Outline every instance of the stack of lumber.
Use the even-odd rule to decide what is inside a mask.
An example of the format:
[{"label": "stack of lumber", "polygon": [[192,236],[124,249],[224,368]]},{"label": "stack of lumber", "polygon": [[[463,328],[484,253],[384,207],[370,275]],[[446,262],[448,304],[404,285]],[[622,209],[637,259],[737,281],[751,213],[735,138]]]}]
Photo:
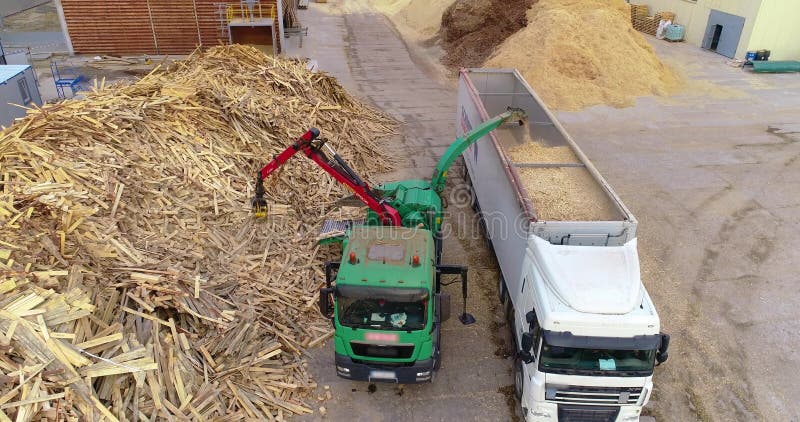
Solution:
[{"label": "stack of lumber", "polygon": [[314,245],[319,222],[344,191],[308,160],[298,157],[267,182],[269,200],[286,204],[281,215],[255,222],[249,209],[255,171],[311,126],[317,126],[339,152],[367,177],[387,168],[375,139],[393,132],[394,122],[349,96],[331,76],[307,71],[303,62],[269,58],[250,46],[220,46],[156,70],[131,85],[106,86],[101,82],[82,100],[68,100],[33,111],[0,134],[0,420],[279,420],[313,411],[304,399],[315,385],[306,370],[303,351],[331,337],[330,324],[317,315],[315,293],[324,281],[320,263],[336,254]]},{"label": "stack of lumber", "polygon": [[631,23],[635,26],[637,21],[641,19],[646,18],[649,14],[649,8],[647,5],[637,4],[629,4],[631,12]]}]

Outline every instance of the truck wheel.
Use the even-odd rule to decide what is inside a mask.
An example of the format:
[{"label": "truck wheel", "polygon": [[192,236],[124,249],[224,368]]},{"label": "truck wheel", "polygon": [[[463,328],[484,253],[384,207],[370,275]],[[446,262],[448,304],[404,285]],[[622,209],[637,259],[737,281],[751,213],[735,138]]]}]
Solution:
[{"label": "truck wheel", "polygon": [[507,325],[512,334],[512,338],[516,341],[515,325],[514,314],[513,304],[509,299],[505,305],[505,314]]},{"label": "truck wheel", "polygon": [[515,380],[514,390],[517,400],[521,401],[522,396],[524,389],[524,381],[523,363],[521,358],[516,358],[514,368],[514,382]]},{"label": "truck wheel", "polygon": [[[441,366],[441,330],[438,330],[437,335],[436,344],[438,349],[435,354],[435,361],[433,369],[434,373],[435,372],[439,370]],[[433,377],[433,375],[431,380],[432,382]]]},{"label": "truck wheel", "polygon": [[466,179],[470,196],[470,204],[473,211],[477,213],[480,211],[477,198],[471,178],[467,175]]},{"label": "truck wheel", "polygon": [[499,299],[501,304],[505,304],[508,294],[505,284],[503,275],[500,273],[498,279],[498,291]]},{"label": "truck wheel", "polygon": [[486,244],[490,251],[493,251],[493,247],[492,240],[491,240],[485,220],[482,215],[478,215],[479,222],[479,226],[480,230],[484,237],[486,242]]}]

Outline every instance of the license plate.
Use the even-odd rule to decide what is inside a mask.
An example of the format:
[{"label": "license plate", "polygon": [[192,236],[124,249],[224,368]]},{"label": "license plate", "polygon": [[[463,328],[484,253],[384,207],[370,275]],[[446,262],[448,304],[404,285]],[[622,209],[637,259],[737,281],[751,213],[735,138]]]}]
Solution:
[{"label": "license plate", "polygon": [[375,379],[392,379],[392,380],[396,378],[395,372],[392,371],[374,370],[370,372],[370,378]]},{"label": "license plate", "polygon": [[397,334],[393,333],[368,332],[367,332],[365,335],[365,340],[370,341],[380,342],[397,343],[399,338]]}]

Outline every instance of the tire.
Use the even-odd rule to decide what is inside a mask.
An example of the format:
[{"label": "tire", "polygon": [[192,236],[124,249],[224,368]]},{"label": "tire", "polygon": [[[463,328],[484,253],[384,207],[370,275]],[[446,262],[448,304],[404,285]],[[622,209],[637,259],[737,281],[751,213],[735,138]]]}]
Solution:
[{"label": "tire", "polygon": [[501,272],[498,277],[498,293],[500,304],[505,304],[508,297],[508,293],[505,284],[503,276]]},{"label": "tire", "polygon": [[466,179],[469,190],[470,196],[470,204],[473,211],[477,213],[481,211],[478,202],[478,201],[471,178],[467,174]]},{"label": "tire", "polygon": [[[437,339],[437,345],[439,349],[437,350],[436,355],[436,359],[434,364],[433,371],[434,373],[440,369],[441,367],[442,356],[441,351],[441,329],[438,330]],[[432,372],[431,383],[433,380],[433,374]]]},{"label": "tire", "polygon": [[494,251],[492,241],[489,235],[488,228],[484,219],[481,215],[478,216],[479,220],[479,228],[484,237],[486,244],[487,248],[492,252]]},{"label": "tire", "polygon": [[521,402],[522,395],[524,390],[524,381],[523,362],[521,358],[517,357],[514,364],[514,391],[516,399]]},{"label": "tire", "polygon": [[515,357],[518,349],[516,331],[513,304],[509,299],[505,306],[505,315],[507,324],[511,337],[511,345],[513,349],[513,354]]}]

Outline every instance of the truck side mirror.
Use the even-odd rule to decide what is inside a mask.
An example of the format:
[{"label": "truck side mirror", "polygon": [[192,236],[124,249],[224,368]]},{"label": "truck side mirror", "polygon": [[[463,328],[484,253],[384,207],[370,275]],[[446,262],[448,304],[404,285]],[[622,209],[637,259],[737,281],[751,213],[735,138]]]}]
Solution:
[{"label": "truck side mirror", "polygon": [[319,306],[321,314],[328,319],[332,319],[334,315],[333,298],[334,288],[325,287],[327,288],[320,288]]},{"label": "truck side mirror", "polygon": [[336,277],[338,275],[338,271],[340,267],[340,262],[336,261],[329,261],[324,264],[325,277],[326,283],[326,287],[330,288],[332,282]]},{"label": "truck side mirror", "polygon": [[518,353],[519,357],[526,363],[530,363],[534,360],[532,355],[531,350],[533,346],[533,333],[527,332],[522,334],[521,343],[521,349]]},{"label": "truck side mirror", "polygon": [[670,338],[669,334],[661,333],[661,343],[657,351],[656,356],[656,360],[659,364],[663,363],[667,361],[669,356],[668,353]]},{"label": "truck side mirror", "polygon": [[444,293],[436,294],[438,300],[439,310],[441,322],[444,322],[450,319],[451,313],[451,295]]},{"label": "truck side mirror", "polygon": [[530,351],[533,345],[533,337],[532,333],[528,332],[522,334],[521,345],[523,351],[528,352]]}]

